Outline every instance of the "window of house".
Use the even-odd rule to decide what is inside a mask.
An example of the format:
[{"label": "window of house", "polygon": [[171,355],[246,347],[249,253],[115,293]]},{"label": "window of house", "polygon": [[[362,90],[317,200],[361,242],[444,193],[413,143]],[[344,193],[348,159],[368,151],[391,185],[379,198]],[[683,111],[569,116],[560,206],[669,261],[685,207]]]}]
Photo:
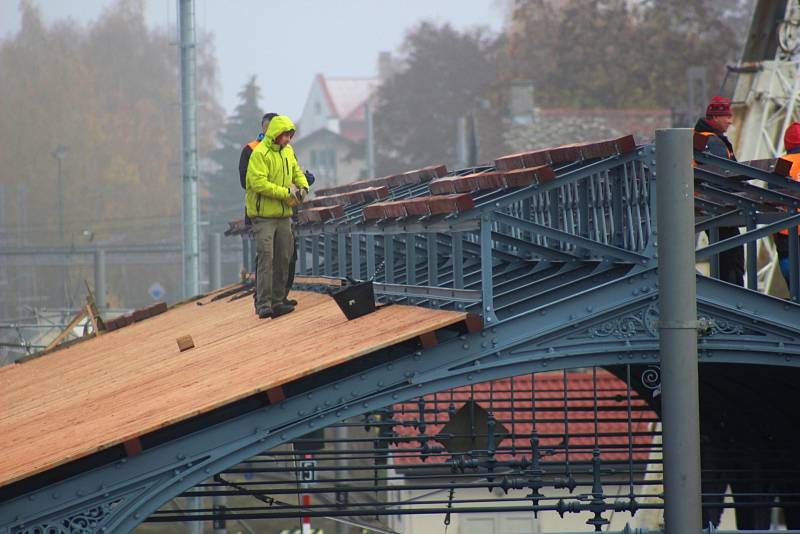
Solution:
[{"label": "window of house", "polygon": [[324,151],[325,155],[325,165],[329,168],[332,175],[336,176],[337,172],[337,163],[336,152],[334,148],[329,148]]}]

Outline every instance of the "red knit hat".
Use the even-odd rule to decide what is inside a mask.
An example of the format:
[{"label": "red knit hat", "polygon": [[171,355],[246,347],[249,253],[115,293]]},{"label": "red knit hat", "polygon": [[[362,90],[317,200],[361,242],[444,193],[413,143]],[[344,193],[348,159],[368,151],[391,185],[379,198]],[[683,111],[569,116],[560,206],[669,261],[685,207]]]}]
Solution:
[{"label": "red knit hat", "polygon": [[706,117],[731,116],[731,99],[719,96],[714,96],[707,107],[706,113]]},{"label": "red knit hat", "polygon": [[784,146],[786,150],[790,150],[795,148],[800,147],[800,123],[794,121],[787,129],[784,135]]}]

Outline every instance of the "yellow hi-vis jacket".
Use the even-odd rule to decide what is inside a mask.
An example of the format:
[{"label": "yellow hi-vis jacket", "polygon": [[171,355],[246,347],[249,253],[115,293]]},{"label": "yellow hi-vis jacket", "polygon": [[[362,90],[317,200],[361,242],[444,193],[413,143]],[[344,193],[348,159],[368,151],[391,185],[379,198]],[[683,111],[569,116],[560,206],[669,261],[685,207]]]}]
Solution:
[{"label": "yellow hi-vis jacket", "polygon": [[293,211],[289,203],[291,182],[298,187],[308,189],[309,185],[296,160],[293,149],[288,145],[281,149],[275,142],[276,138],[284,132],[295,130],[295,126],[287,116],[276,116],[271,120],[262,142],[255,147],[249,161],[246,177],[246,212],[249,217],[283,218],[292,216]]}]

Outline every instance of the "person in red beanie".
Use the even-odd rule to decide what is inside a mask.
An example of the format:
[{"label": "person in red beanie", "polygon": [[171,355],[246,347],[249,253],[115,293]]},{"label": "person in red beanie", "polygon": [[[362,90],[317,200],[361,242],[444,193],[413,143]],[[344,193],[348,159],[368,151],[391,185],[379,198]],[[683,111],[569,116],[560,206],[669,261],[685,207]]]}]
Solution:
[{"label": "person in red beanie", "polygon": [[786,151],[786,155],[781,159],[786,159],[792,161],[793,164],[790,171],[790,176],[797,181],[800,174],[800,123],[794,121],[787,129],[784,135],[784,147]]},{"label": "person in red beanie", "polygon": [[[732,124],[731,99],[714,95],[707,107],[705,117],[698,120],[694,129],[696,135],[705,137],[706,143],[705,150],[714,155],[731,160],[736,161],[732,145],[725,133]],[[742,246],[719,253],[720,279],[744,287],[744,250]],[[739,235],[738,227],[719,227],[719,239],[722,240]]]},{"label": "person in red beanie", "polygon": [[732,145],[725,134],[732,124],[731,99],[714,95],[707,107],[705,118],[700,118],[697,122],[694,129],[695,133],[706,137],[706,150],[717,156],[736,161]]},{"label": "person in red beanie", "polygon": [[[800,123],[794,121],[787,129],[784,135],[784,147],[787,153],[781,158],[793,162],[788,175],[795,181],[800,181]],[[772,236],[773,237],[779,257],[779,266],[784,277],[788,282],[790,279],[789,246],[789,232],[787,228]]]}]

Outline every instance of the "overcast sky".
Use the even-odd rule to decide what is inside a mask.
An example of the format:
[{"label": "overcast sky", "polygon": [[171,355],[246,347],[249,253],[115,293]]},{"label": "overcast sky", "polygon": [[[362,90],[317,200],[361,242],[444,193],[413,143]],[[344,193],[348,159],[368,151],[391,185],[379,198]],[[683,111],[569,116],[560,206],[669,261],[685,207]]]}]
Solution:
[{"label": "overcast sky", "polygon": [[[213,33],[220,72],[221,101],[228,113],[236,106],[238,92],[251,74],[255,74],[262,89],[262,106],[298,118],[315,73],[333,76],[376,76],[377,53],[382,50],[395,51],[400,44],[407,29],[422,19],[451,23],[460,29],[484,24],[496,31],[502,26],[505,0],[286,0],[278,2],[267,0],[196,0],[196,25]],[[114,0],[35,0],[40,7],[47,23],[68,17],[84,23],[94,19],[107,7],[114,4]],[[148,22],[155,27],[174,27],[176,19],[176,0],[145,0]],[[7,38],[19,29],[18,0],[0,0],[0,38]]]}]

